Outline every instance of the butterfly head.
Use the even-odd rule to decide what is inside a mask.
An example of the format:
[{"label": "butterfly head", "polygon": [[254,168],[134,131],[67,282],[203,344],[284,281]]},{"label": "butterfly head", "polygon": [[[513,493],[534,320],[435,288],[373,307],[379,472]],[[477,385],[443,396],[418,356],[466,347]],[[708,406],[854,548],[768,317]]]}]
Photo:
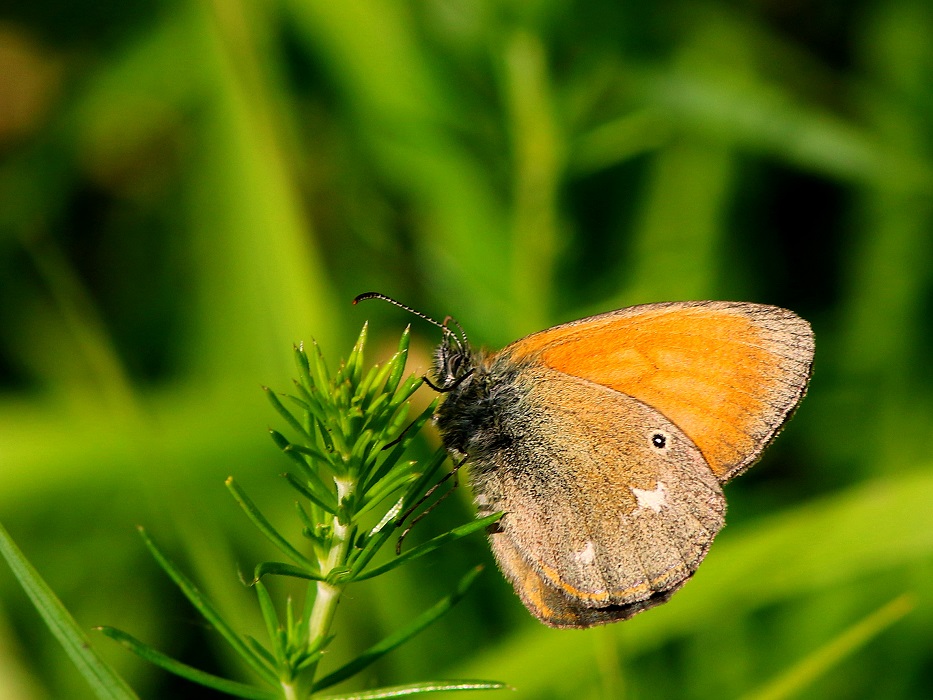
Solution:
[{"label": "butterfly head", "polygon": [[[476,369],[477,358],[468,341],[465,334],[454,319],[448,317],[441,326],[444,332],[442,340],[435,350],[433,368],[435,383],[431,385],[439,392],[446,393],[455,391],[471,378]],[[451,322],[458,326],[459,334],[448,326]]]}]

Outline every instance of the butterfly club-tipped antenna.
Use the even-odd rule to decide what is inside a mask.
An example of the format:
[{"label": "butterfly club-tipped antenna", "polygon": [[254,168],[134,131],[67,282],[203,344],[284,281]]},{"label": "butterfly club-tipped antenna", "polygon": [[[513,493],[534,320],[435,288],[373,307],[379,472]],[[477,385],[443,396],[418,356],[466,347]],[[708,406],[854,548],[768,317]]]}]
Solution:
[{"label": "butterfly club-tipped antenna", "polygon": [[[462,327],[456,319],[448,315],[442,323],[427,315],[386,295],[376,292],[366,292],[356,296],[353,301],[354,305],[362,301],[372,299],[380,299],[400,308],[442,329],[446,338],[452,338],[460,351],[464,351],[465,346],[468,347],[469,345],[466,335]],[[453,322],[457,327],[460,332],[462,339],[448,326],[449,322]]]},{"label": "butterfly club-tipped antenna", "polygon": [[[442,329],[444,336],[444,342],[440,345],[444,367],[449,367],[449,362],[452,357],[458,367],[464,358],[470,356],[470,348],[468,339],[464,330],[457,320],[450,315],[446,316],[443,322],[439,322],[429,316],[386,295],[376,292],[368,292],[359,295],[353,299],[354,305],[363,300],[374,299],[380,299],[411,313]],[[423,379],[428,386],[439,393],[447,393],[455,389],[474,373],[472,368],[458,377],[456,372],[448,372],[448,377],[453,377],[446,381],[440,386],[436,385],[426,374]],[[450,328],[450,322],[456,325],[460,335]]]}]

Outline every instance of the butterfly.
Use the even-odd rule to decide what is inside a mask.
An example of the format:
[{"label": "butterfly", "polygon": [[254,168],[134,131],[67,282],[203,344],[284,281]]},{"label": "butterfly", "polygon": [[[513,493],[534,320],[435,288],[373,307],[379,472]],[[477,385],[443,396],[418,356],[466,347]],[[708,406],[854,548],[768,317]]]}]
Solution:
[{"label": "butterfly", "polygon": [[444,336],[435,353],[432,386],[446,396],[434,416],[444,443],[451,453],[467,460],[479,515],[505,513],[487,534],[498,565],[530,612],[549,626],[581,628],[623,620],[668,600],[693,575],[725,521],[726,504],[721,485],[752,466],[804,397],[812,369],[815,337],[807,321],[780,307],[741,302],[703,301],[656,303],[630,307],[563,324],[525,337],[496,352],[472,348],[463,332],[427,317],[384,296],[370,292],[357,298],[384,298],[442,327]]}]

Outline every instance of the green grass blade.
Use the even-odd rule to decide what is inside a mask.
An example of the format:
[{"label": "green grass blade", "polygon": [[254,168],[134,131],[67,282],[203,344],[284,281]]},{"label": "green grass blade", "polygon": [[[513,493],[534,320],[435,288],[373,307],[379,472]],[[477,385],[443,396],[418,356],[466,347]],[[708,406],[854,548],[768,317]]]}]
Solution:
[{"label": "green grass blade", "polygon": [[313,687],[314,691],[329,687],[358,673],[417,634],[451,609],[455,604],[461,600],[483,569],[480,565],[468,572],[458,583],[454,592],[440,601],[410,622],[407,626],[387,637],[364,652],[357,658],[317,681]]},{"label": "green grass blade", "polygon": [[317,696],[317,700],[380,700],[386,698],[393,698],[422,693],[463,691],[493,690],[510,689],[507,685],[501,682],[493,681],[476,680],[442,681],[429,681],[411,684],[393,686],[348,694],[329,695]]},{"label": "green grass blade", "polygon": [[385,573],[405,563],[425,555],[448,543],[453,542],[469,535],[478,530],[482,530],[500,519],[504,513],[500,512],[465,524],[436,537],[396,557],[382,565],[374,568],[354,578],[355,581],[365,580]]},{"label": "green grass blade", "polygon": [[10,566],[21,585],[52,632],[95,693],[96,697],[117,700],[139,699],[133,691],[111,666],[101,659],[93,649],[87,636],[68,611],[15,544],[6,529],[0,523],[0,551]]},{"label": "green grass blade", "polygon": [[281,696],[277,693],[272,691],[254,687],[219,677],[184,664],[152,648],[130,635],[120,630],[109,627],[99,627],[100,631],[107,636],[116,641],[143,659],[169,672],[203,686],[215,689],[224,693],[249,700],[277,700]]},{"label": "green grass blade", "polygon": [[269,668],[227,623],[213,605],[201,592],[167,557],[148,536],[144,529],[140,527],[139,532],[148,548],[161,567],[177,585],[192,604],[201,614],[224,638],[239,656],[245,660],[259,675],[270,683],[274,684],[278,682],[275,672]]},{"label": "green grass blade", "polygon": [[841,634],[762,687],[744,696],[744,700],[782,700],[796,696],[834,666],[893,624],[902,618],[913,609],[914,603],[910,594],[904,594],[888,603],[847,629]]}]

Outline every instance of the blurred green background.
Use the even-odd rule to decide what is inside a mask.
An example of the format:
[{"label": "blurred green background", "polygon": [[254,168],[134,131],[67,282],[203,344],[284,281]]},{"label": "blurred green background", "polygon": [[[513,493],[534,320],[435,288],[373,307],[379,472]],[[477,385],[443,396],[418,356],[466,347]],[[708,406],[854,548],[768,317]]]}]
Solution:
[{"label": "blurred green background", "polygon": [[[740,299],[788,306],[814,323],[818,354],[810,395],[761,464],[729,487],[729,523],[695,578],[668,604],[625,623],[589,631],[550,631],[531,619],[496,571],[482,536],[352,589],[338,612],[334,667],[437,601],[476,560],[490,565],[467,599],[437,625],[344,687],[463,677],[499,679],[516,686],[515,698],[722,698],[804,687],[799,697],[914,698],[933,695],[933,167],[933,5],[924,0],[836,2],[493,2],[489,0],[278,0],[147,0],[133,3],[19,0],[0,9],[0,519],[84,627],[111,624],[209,671],[239,675],[226,651],[148,557],[132,526],[141,522],[245,630],[259,629],[254,600],[236,576],[271,555],[222,486],[233,473],[276,522],[297,532],[289,490],[276,475],[288,467],[265,433],[277,421],[259,387],[290,388],[292,342],[317,338],[332,361],[347,353],[364,320],[371,320],[373,359],[389,354],[405,324],[415,321],[414,371],[423,371],[438,331],[385,304],[349,305],[357,292],[381,290],[438,318],[454,313],[474,341],[496,347],[547,325],[638,302],[706,298]],[[0,566],[0,700],[91,697],[5,566]],[[148,666],[100,636],[94,642],[144,698],[214,697]],[[416,541],[470,516],[469,490],[462,489],[411,535]],[[906,615],[873,613],[906,592],[913,606]]]}]

